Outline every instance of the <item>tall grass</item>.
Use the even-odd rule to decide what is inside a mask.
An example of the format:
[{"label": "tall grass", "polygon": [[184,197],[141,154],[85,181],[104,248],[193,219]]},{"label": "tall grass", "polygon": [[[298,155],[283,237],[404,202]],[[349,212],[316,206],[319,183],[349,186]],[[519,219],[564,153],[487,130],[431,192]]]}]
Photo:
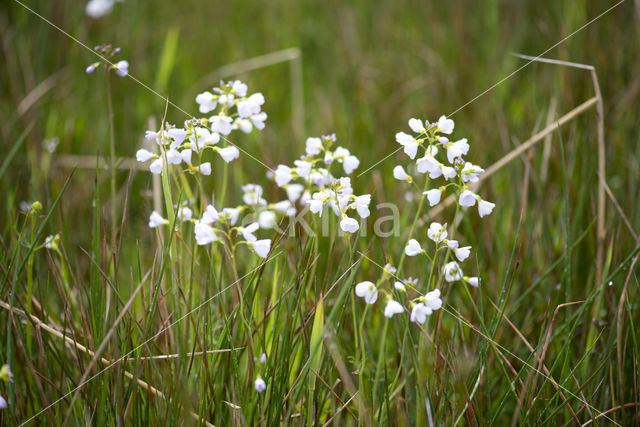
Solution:
[{"label": "tall grass", "polygon": [[[392,424],[634,424],[638,422],[638,297],[637,258],[640,251],[638,83],[638,6],[629,0],[552,51],[547,56],[594,65],[598,73],[604,102],[606,174],[598,177],[598,119],[593,108],[548,134],[548,149],[538,144],[482,182],[482,194],[499,205],[490,218],[462,220],[457,232],[470,240],[483,281],[478,289],[459,287],[448,295],[445,306],[420,329],[400,315],[389,320],[354,298],[355,283],[381,274],[384,259],[398,262],[420,200],[408,201],[390,172],[403,154],[394,155],[354,181],[356,193],[373,193],[375,202],[392,202],[401,207],[401,238],[375,237],[371,226],[381,213],[373,212],[365,237],[346,242],[333,221],[328,235],[277,236],[274,250],[264,262],[250,257],[234,272],[223,250],[201,251],[188,234],[149,230],[145,223],[154,206],[152,175],[134,170],[113,172],[96,166],[110,164],[108,95],[102,79],[83,74],[92,54],[12,1],[0,14],[2,146],[0,185],[5,198],[0,214],[0,363],[10,363],[15,382],[0,384],[10,406],[0,411],[0,423],[85,424]],[[121,47],[134,75],[186,111],[194,112],[195,82],[225,64],[292,46],[301,48],[303,88],[291,94],[291,68],[282,63],[238,76],[266,95],[269,118],[265,132],[237,141],[242,148],[270,166],[291,162],[303,149],[303,136],[335,132],[342,143],[361,158],[360,173],[397,148],[392,136],[413,115],[432,118],[453,111],[522,64],[509,51],[537,55],[610,6],[585,1],[507,4],[503,2],[420,4],[397,2],[312,3],[284,1],[271,4],[153,3],[123,2],[107,17],[91,22],[75,2],[35,2],[28,5],[91,47],[108,41]],[[546,125],[594,95],[591,77],[583,70],[533,63],[454,115],[457,129],[471,140],[474,163],[490,165]],[[132,81],[112,78],[114,156],[132,157],[151,116],[158,125],[164,121],[166,101]],[[240,183],[263,181],[265,168],[243,155],[222,180],[223,161],[214,162],[214,177],[201,191],[223,196],[228,206],[240,201]],[[96,160],[76,171],[56,166],[56,154],[85,154]],[[598,187],[607,188],[604,241],[597,237]],[[18,212],[21,201],[41,201],[44,208],[33,215]],[[407,258],[406,275],[425,275],[429,267]],[[163,193],[167,213],[190,195]],[[43,249],[45,235],[61,233],[58,250]],[[422,237],[432,211],[426,208],[414,225]],[[60,144],[53,155],[42,148],[43,139],[60,136]],[[187,118],[169,104],[165,118],[177,123]],[[305,117],[292,112],[291,103],[304,95]],[[267,391],[257,394],[253,384],[258,375],[266,380]],[[454,213],[452,206],[432,219],[444,221]],[[599,278],[597,250],[604,254]],[[265,191],[275,199],[278,189],[272,186]]]}]

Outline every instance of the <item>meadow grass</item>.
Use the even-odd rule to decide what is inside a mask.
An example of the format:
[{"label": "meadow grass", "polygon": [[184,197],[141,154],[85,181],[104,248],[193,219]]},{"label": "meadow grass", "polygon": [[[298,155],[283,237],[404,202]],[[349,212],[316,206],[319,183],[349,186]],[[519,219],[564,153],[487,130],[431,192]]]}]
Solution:
[{"label": "meadow grass", "polygon": [[[589,70],[533,62],[475,100],[476,96],[527,62],[509,53],[539,54],[616,3],[570,2],[450,2],[439,4],[408,2],[248,2],[217,4],[201,2],[118,3],[110,15],[93,21],[76,2],[29,1],[27,5],[90,47],[107,42],[120,46],[134,76],[179,108],[131,79],[112,77],[107,91],[103,71],[87,76],[84,68],[97,59],[90,52],[12,0],[0,13],[2,145],[0,187],[6,200],[0,212],[0,363],[9,363],[15,382],[0,382],[8,408],[0,410],[1,424],[214,425],[294,424],[373,425],[638,424],[638,255],[640,251],[638,81],[638,5],[628,0],[544,56],[593,65],[597,73],[604,108],[599,113],[595,103],[540,138],[537,143],[482,181],[478,192],[498,205],[490,217],[466,216],[455,229],[474,247],[470,270],[482,277],[478,289],[462,284],[448,289],[444,306],[420,326],[399,315],[389,319],[354,295],[354,285],[380,276],[386,262],[403,263],[402,276],[429,277],[430,266],[402,255],[406,241],[413,236],[424,242],[429,221],[451,222],[455,206],[432,209],[404,196],[410,188],[393,179],[392,168],[406,158],[401,151],[379,162],[398,148],[393,135],[413,116],[432,119],[455,111],[456,133],[471,140],[470,160],[487,168],[575,107],[597,95]],[[197,114],[194,96],[215,83],[222,66],[289,47],[298,47],[301,59],[235,74],[265,96],[266,130],[231,139],[245,152],[232,164],[213,159],[213,173],[194,194],[216,194],[229,207],[241,202],[241,184],[265,181],[266,167],[292,163],[303,152],[305,137],[336,132],[338,141],[361,159],[352,181],[357,194],[372,193],[375,204],[389,201],[399,207],[399,236],[381,237],[372,232],[375,220],[385,213],[374,211],[359,236],[346,240],[334,218],[315,236],[298,227],[293,234],[276,235],[265,260],[242,248],[236,261],[218,245],[204,252],[189,233],[169,232],[176,221],[173,205],[194,196],[180,191],[184,177],[158,177],[134,167],[107,170],[117,157],[130,158],[143,143],[144,131]],[[147,228],[148,217],[158,204],[172,225],[161,230]],[[59,154],[86,155],[79,169],[60,167]],[[598,123],[604,124],[604,175],[599,164]],[[43,204],[33,215],[19,212],[22,200]],[[42,247],[46,236],[61,233],[57,251]],[[61,139],[53,155],[43,148],[44,139]],[[264,186],[269,201],[283,193],[275,185]],[[316,232],[325,226],[319,217],[306,216]],[[258,394],[254,388],[256,377],[264,378],[267,390]],[[605,195],[605,215],[598,218],[599,194]]]}]

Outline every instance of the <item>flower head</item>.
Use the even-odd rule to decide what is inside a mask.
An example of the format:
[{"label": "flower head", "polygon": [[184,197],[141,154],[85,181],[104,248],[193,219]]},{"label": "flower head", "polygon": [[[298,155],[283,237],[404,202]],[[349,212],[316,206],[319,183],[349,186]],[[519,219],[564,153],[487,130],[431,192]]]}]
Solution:
[{"label": "flower head", "polygon": [[463,276],[460,267],[457,262],[451,261],[443,266],[442,270],[444,275],[447,282],[453,282],[462,279]]},{"label": "flower head", "polygon": [[398,302],[391,299],[389,299],[385,307],[384,314],[385,317],[390,318],[397,314],[404,312],[404,307]]},{"label": "flower head", "polygon": [[266,384],[264,380],[261,378],[259,377],[255,380],[254,385],[254,390],[255,388],[256,392],[261,393],[265,391],[266,389]]},{"label": "flower head", "polygon": [[359,283],[355,286],[355,294],[359,297],[363,297],[367,304],[374,304],[378,297],[378,291],[376,287],[372,282],[368,281],[364,281]]},{"label": "flower head", "polygon": [[423,252],[423,250],[421,247],[420,243],[415,239],[410,239],[405,248],[405,254],[408,256],[415,256]]},{"label": "flower head", "polygon": [[169,221],[161,216],[157,211],[153,211],[150,216],[148,226],[151,228],[155,228],[164,225],[169,224]]}]

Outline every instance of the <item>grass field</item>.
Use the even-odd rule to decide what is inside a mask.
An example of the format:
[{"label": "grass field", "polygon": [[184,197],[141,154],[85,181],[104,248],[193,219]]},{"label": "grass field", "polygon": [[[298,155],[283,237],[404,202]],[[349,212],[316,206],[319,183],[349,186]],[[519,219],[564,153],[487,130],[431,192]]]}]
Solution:
[{"label": "grass field", "polygon": [[[506,2],[329,1],[217,2],[116,2],[111,12],[95,20],[85,14],[85,2],[7,0],[0,10],[0,192],[0,366],[0,407],[0,425],[547,425],[635,425],[639,424],[640,286],[637,263],[640,252],[640,7],[639,1]],[[189,174],[189,166],[169,166],[170,147],[145,140],[145,130],[164,131],[194,117],[203,117],[195,96],[236,78],[264,96],[265,128],[245,134],[236,128],[208,151],[194,151],[193,166],[210,161],[212,172]],[[327,202],[321,216],[295,201],[297,223],[270,204],[288,199],[278,167],[304,157],[306,138],[336,133],[337,143],[360,160],[354,172],[343,171],[348,155],[330,165],[333,177],[350,176],[354,195],[371,195],[370,216],[349,232],[343,219],[366,216],[337,202],[338,218]],[[485,169],[477,183],[462,181],[463,160],[446,162],[450,147],[439,145],[439,160],[456,168],[458,182],[496,205],[491,214],[480,218],[476,207],[460,208],[462,187],[451,186],[433,208],[423,191],[453,182],[427,176],[396,140],[396,132],[409,132],[409,118],[436,121],[443,114],[456,122],[451,136],[438,124],[440,136],[469,139],[468,161]],[[427,237],[431,222],[447,223],[448,238],[472,247],[470,257],[460,264],[467,277],[479,277],[478,287],[463,279],[448,282],[442,268],[458,256],[457,249]],[[217,217],[210,234],[202,216],[208,203],[217,208],[242,206],[237,227]],[[121,50],[108,60],[128,60],[128,75],[120,78],[93,49],[108,42]],[[270,208],[280,231],[261,225],[255,242],[247,229],[253,215]],[[414,311],[437,288],[443,305],[418,323]],[[140,148],[160,151],[162,174],[149,173],[149,163],[135,161]],[[248,183],[261,184],[268,206],[247,202]],[[305,183],[305,190],[329,195],[343,191],[332,181],[325,185]],[[427,251],[411,257],[405,247],[412,237]],[[239,148],[239,158],[227,163],[219,148]],[[367,280],[380,292],[374,305],[365,302],[373,288],[357,287]],[[169,223],[149,228],[151,211],[157,211]],[[387,317],[388,299],[399,302],[403,312]],[[397,179],[398,164],[414,177],[411,183]],[[193,210],[193,221],[182,221],[183,201]],[[428,126],[422,144],[440,144]],[[190,125],[218,129],[215,120]],[[242,106],[226,107],[219,101],[221,116]],[[269,240],[268,255],[257,246]],[[86,68],[97,61],[99,67],[88,75]],[[405,291],[393,286],[405,280]]]}]

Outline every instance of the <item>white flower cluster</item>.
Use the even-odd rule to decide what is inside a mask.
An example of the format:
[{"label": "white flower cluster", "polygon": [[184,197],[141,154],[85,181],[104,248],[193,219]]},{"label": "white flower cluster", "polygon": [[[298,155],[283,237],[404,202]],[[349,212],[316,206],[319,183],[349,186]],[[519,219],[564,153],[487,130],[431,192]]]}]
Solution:
[{"label": "white flower cluster", "polygon": [[163,174],[165,163],[169,165],[183,165],[186,170],[194,174],[210,175],[212,171],[211,162],[200,162],[203,152],[208,149],[218,153],[227,164],[240,156],[239,148],[228,142],[226,136],[236,129],[248,134],[255,128],[259,130],[264,129],[267,116],[261,109],[265,99],[260,92],[247,96],[247,85],[239,81],[221,83],[220,87],[213,88],[213,92],[204,92],[195,97],[201,113],[216,113],[206,118],[195,118],[187,120],[182,128],[166,124],[161,131],[147,131],[145,137],[159,146],[161,154],[157,155],[145,149],[137,150],[136,157],[139,162],[151,161],[149,168],[153,174]]},{"label": "white flower cluster", "polygon": [[295,203],[298,199],[302,205],[308,205],[311,212],[321,216],[325,205],[330,206],[336,216],[340,217],[340,228],[347,233],[355,233],[359,228],[359,222],[346,214],[350,210],[355,210],[362,219],[370,215],[369,207],[371,195],[354,196],[349,177],[335,178],[330,171],[332,164],[341,164],[345,174],[351,174],[359,165],[359,159],[343,147],[332,148],[336,141],[335,135],[326,135],[321,137],[312,137],[307,139],[305,145],[306,154],[294,162],[294,167],[279,164],[273,175],[276,184],[286,190],[290,201]]},{"label": "white flower cluster", "polygon": [[[456,194],[459,207],[468,207],[477,205],[479,216],[483,217],[491,213],[496,204],[484,200],[467,187],[467,183],[476,182],[484,171],[481,167],[464,160],[463,156],[468,155],[469,145],[466,138],[451,142],[448,137],[454,130],[454,121],[442,115],[437,122],[431,123],[413,118],[409,120],[409,126],[415,135],[402,132],[396,133],[396,141],[403,146],[403,151],[412,160],[416,159],[420,149],[423,153],[422,157],[418,157],[411,170],[418,174],[426,174],[424,196],[432,207],[441,201],[443,193],[449,189]],[[449,239],[448,225],[432,222],[427,231],[427,238],[435,243],[434,252],[427,253],[418,240],[411,238],[404,248],[404,254],[409,257],[424,255],[432,266],[431,275],[426,285],[435,288],[423,294],[418,287],[420,281],[413,279],[395,280],[393,287],[396,292],[384,290],[381,286],[396,277],[397,269],[387,264],[381,277],[376,284],[366,281],[358,283],[355,288],[356,295],[363,298],[367,304],[374,304],[377,300],[379,291],[386,293],[385,317],[389,317],[405,312],[405,306],[396,300],[396,295],[407,294],[410,290],[418,296],[409,300],[407,305],[411,308],[410,321],[424,324],[428,315],[442,307],[441,291],[437,287],[443,281],[449,283],[461,280],[476,288],[479,283],[479,277],[465,277],[458,262],[463,262],[471,255],[471,246],[461,246],[457,240]],[[415,185],[414,178],[401,164],[393,169],[393,178]],[[437,274],[435,267],[436,258],[439,253],[444,255],[444,265],[440,272],[440,277],[432,280]],[[444,177],[445,185],[428,190],[429,180]],[[448,261],[452,255],[458,260]],[[442,159],[437,159],[440,152]]]},{"label": "white flower cluster", "polygon": [[[152,173],[157,174],[172,170],[164,165],[183,165],[185,172],[207,176],[212,174],[211,162],[200,162],[203,152],[208,149],[218,153],[226,163],[239,157],[239,149],[233,145],[220,142],[235,129],[247,133],[251,132],[254,127],[262,131],[267,115],[260,110],[265,98],[259,93],[247,96],[247,86],[239,80],[222,84],[211,92],[204,92],[195,97],[202,113],[216,112],[208,118],[192,119],[186,121],[183,128],[167,125],[160,131],[146,131],[146,138],[158,144],[161,154],[157,155],[145,149],[139,149],[136,155],[138,161],[143,162],[151,161],[149,168]],[[246,245],[261,258],[266,258],[271,248],[271,238],[259,239],[255,234],[261,229],[274,229],[277,225],[279,215],[295,215],[296,211],[289,199],[271,205],[264,199],[262,186],[255,184],[247,184],[242,187],[244,204],[234,207],[225,207],[219,210],[211,203],[206,205],[198,217],[190,205],[193,201],[188,201],[174,207],[177,221],[181,223],[192,223],[196,243],[201,246],[219,243],[227,245],[232,254],[238,245]],[[163,217],[159,212],[153,211],[149,218],[149,228],[155,228],[169,224],[169,220]]]}]

